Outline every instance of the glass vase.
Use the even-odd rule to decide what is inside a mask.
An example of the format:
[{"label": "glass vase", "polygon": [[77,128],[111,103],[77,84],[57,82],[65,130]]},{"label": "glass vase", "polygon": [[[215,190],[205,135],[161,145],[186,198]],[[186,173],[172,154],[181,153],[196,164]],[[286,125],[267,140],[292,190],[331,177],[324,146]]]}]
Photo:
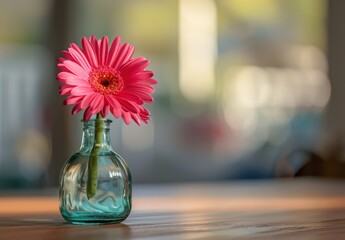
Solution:
[{"label": "glass vase", "polygon": [[[99,119],[84,122],[83,135],[80,149],[68,159],[64,165],[60,175],[60,187],[59,192],[60,210],[61,214],[67,222],[74,224],[94,224],[119,223],[125,220],[131,212],[131,199],[132,191],[131,174],[123,158],[112,150],[110,143],[109,128],[111,120]],[[93,174],[94,193],[90,195],[90,189],[89,184],[92,180],[90,170],[92,166]],[[97,145],[98,149],[96,156],[92,149]],[[91,155],[95,161],[96,165],[90,165],[91,159]],[[102,121],[101,124],[96,125],[96,121]],[[95,125],[98,126],[97,131],[95,131]],[[97,144],[93,144],[98,139]]]}]

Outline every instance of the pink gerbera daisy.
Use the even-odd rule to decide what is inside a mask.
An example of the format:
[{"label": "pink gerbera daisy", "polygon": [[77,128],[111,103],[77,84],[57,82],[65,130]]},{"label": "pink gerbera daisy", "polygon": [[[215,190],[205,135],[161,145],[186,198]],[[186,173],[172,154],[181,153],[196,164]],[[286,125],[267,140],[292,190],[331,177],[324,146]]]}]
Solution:
[{"label": "pink gerbera daisy", "polygon": [[72,43],[67,51],[62,52],[65,58],[58,58],[58,67],[62,71],[58,73],[57,80],[63,83],[60,87],[60,95],[70,95],[65,99],[64,104],[74,104],[71,114],[76,114],[85,108],[83,119],[87,122],[93,114],[100,113],[103,118],[110,112],[117,118],[122,117],[125,123],[129,124],[132,118],[139,126],[141,121],[147,123],[149,119],[149,111],[143,107],[143,103],[152,103],[154,99],[150,96],[154,91],[153,85],[159,83],[151,77],[153,77],[153,72],[145,69],[150,63],[145,57],[132,58],[134,51],[134,47],[127,43],[120,45],[120,37],[116,37],[108,48],[108,38],[104,37],[98,40],[93,36],[88,39],[83,37],[81,42],[83,48],[79,48],[76,44]]}]

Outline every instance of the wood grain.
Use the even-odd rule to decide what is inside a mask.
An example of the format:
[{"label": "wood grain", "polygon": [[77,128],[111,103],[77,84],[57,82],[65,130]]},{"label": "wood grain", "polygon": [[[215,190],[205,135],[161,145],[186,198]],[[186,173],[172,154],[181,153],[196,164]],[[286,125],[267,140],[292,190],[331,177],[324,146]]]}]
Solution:
[{"label": "wood grain", "polygon": [[46,196],[39,196],[34,193],[3,194],[0,198],[0,239],[118,239],[280,239],[345,239],[345,181],[333,181],[314,179],[286,180],[184,184],[176,185],[134,186],[134,194],[133,211],[125,223],[99,226],[75,226],[67,224],[60,216],[58,210],[58,200],[56,195]]}]

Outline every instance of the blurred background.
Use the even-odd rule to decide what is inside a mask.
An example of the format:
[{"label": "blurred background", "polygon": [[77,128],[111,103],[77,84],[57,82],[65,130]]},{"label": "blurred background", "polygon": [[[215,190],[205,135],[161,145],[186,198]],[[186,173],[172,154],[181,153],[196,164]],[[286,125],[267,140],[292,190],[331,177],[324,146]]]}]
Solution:
[{"label": "blurred background", "polygon": [[25,0],[0,0],[0,188],[31,188],[57,186],[60,169],[69,156],[78,150],[82,133],[81,114],[74,116],[70,115],[71,107],[62,106],[63,97],[58,94],[56,59],[71,41],[80,44],[81,37],[94,34],[99,38],[106,35],[111,39],[118,35],[136,47],[135,56],[144,56],[152,62],[148,68],[155,72],[155,78],[159,81],[154,96],[156,102],[148,107],[152,115],[151,123],[139,127],[132,123],[128,126],[118,120],[113,119],[111,134],[113,148],[124,157],[131,170],[134,183],[182,182],[274,178],[302,176],[334,177],[345,177],[344,147],[345,127],[344,90],[345,66],[345,29],[342,25],[345,20],[345,1],[307,0],[169,0],[164,1],[144,0],[121,1],[117,0]]}]

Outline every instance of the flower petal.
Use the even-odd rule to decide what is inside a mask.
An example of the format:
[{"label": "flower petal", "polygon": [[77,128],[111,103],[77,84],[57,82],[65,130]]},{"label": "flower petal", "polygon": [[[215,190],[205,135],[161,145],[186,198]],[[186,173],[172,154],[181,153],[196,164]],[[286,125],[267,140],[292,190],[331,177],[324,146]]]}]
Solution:
[{"label": "flower petal", "polygon": [[94,92],[91,88],[90,86],[77,86],[72,89],[71,94],[77,96],[84,96],[89,95],[89,94]]},{"label": "flower petal", "polygon": [[108,114],[110,110],[109,111],[109,106],[110,105],[106,104],[106,99],[104,99],[105,102],[103,108],[101,112],[102,117],[105,118]]},{"label": "flower petal", "polygon": [[153,93],[154,92],[154,88],[148,85],[140,84],[129,84],[125,86],[124,90],[131,92],[129,91],[133,90],[137,90],[145,92],[149,94]]},{"label": "flower petal", "polygon": [[65,62],[63,63],[65,67],[77,76],[79,76],[79,77],[87,79],[88,78],[88,74],[85,70],[84,68],[83,68],[78,64],[69,60],[65,60],[67,61],[63,61]]},{"label": "flower petal", "polygon": [[71,71],[67,68],[65,66],[63,63],[58,63],[57,65],[60,70],[63,71],[69,72]]},{"label": "flower petal", "polygon": [[149,65],[149,61],[147,60],[143,57],[138,57],[140,58],[133,59],[128,62],[122,67],[118,70],[122,73],[121,74],[125,76],[129,74],[134,74],[142,71]]},{"label": "flower petal", "polygon": [[57,76],[57,80],[61,82],[66,84],[76,86],[76,85],[80,85],[89,86],[90,85],[88,81],[73,74],[68,72],[59,72]]},{"label": "flower petal", "polygon": [[66,59],[61,57],[59,57],[58,56],[57,61],[59,64],[63,63]]},{"label": "flower petal", "polygon": [[140,72],[135,74],[131,74],[124,77],[126,77],[126,81],[131,82],[137,82],[152,78],[154,74],[153,73],[152,71],[142,71]]},{"label": "flower petal", "polygon": [[106,65],[108,49],[108,38],[104,36],[101,41],[100,46],[100,52],[99,61],[101,66],[102,66]]},{"label": "flower petal", "polygon": [[140,91],[132,91],[131,93],[136,95],[142,99],[145,103],[152,103],[154,101],[152,97],[148,94],[144,92]]},{"label": "flower petal", "polygon": [[91,117],[93,113],[92,112],[91,108],[89,107],[84,111],[83,120],[85,121],[89,121],[89,120]]},{"label": "flower petal", "polygon": [[75,104],[79,102],[84,98],[80,96],[76,96],[70,95],[72,96],[69,96],[65,99],[63,103],[65,104],[63,105],[65,105]]},{"label": "flower petal", "polygon": [[124,59],[122,60],[123,64],[124,64],[130,60],[134,52],[134,48],[131,44]]},{"label": "flower petal", "polygon": [[134,48],[130,45],[127,43],[126,43],[120,48],[119,53],[118,53],[114,63],[111,66],[112,68],[117,69],[117,68],[122,66],[125,62],[126,64],[126,60],[130,59],[131,56],[134,50]]},{"label": "flower petal", "polygon": [[71,55],[69,51],[63,50],[62,53],[66,58],[66,60],[69,59],[75,61],[75,58]]},{"label": "flower petal", "polygon": [[150,85],[154,85],[158,84],[158,81],[154,79],[150,78],[152,79],[147,79],[141,82],[142,83],[149,84]]},{"label": "flower petal", "polygon": [[80,63],[80,64],[88,73],[91,69],[91,68],[90,64],[85,55],[82,51],[76,44],[72,43],[71,46],[73,48],[69,48],[69,51],[71,55],[75,58],[76,62]]},{"label": "flower petal", "polygon": [[81,105],[82,104],[78,103],[73,107],[72,112],[72,114],[75,115],[76,114],[82,110]]},{"label": "flower petal", "polygon": [[74,88],[74,86],[66,85],[61,85],[60,87],[59,85],[60,92],[59,90],[60,95],[63,95],[70,94],[72,89]]},{"label": "flower petal", "polygon": [[109,104],[110,110],[113,115],[117,118],[119,118],[121,115],[121,106],[119,102],[113,97],[106,96],[106,99]]},{"label": "flower petal", "polygon": [[90,42],[95,54],[99,64],[100,61],[98,60],[100,59],[99,48],[98,41],[94,35],[91,35],[89,41]]},{"label": "flower petal", "polygon": [[139,113],[139,109],[136,104],[126,99],[119,97],[116,98],[117,100],[125,109],[134,113]]},{"label": "flower petal", "polygon": [[90,104],[96,95],[96,93],[92,93],[90,94],[85,96],[81,102],[81,108],[84,108],[82,109],[89,107],[90,105]]},{"label": "flower petal", "polygon": [[130,122],[131,118],[131,114],[128,112],[123,112],[122,115],[123,116],[121,116],[127,126]]},{"label": "flower petal", "polygon": [[84,52],[85,55],[88,60],[89,63],[90,61],[91,66],[96,67],[98,67],[98,61],[96,55],[92,46],[88,40],[87,38],[83,37],[82,40],[82,44]]},{"label": "flower petal", "polygon": [[143,122],[147,124],[148,122],[148,120],[150,120],[149,114],[150,116],[150,114],[148,110],[144,108],[141,108],[140,111],[140,115],[139,113],[140,118]]},{"label": "flower petal", "polygon": [[115,61],[118,51],[120,47],[120,43],[121,39],[118,35],[112,42],[111,46],[110,47],[108,56],[107,60],[107,64],[108,66],[112,66]]},{"label": "flower petal", "polygon": [[138,114],[135,114],[131,113],[131,118],[135,121],[138,126],[140,126],[141,125],[140,120],[140,116],[139,118]]},{"label": "flower petal", "polygon": [[102,94],[96,93],[94,98],[90,105],[91,106],[94,113],[98,113],[101,112],[102,109],[104,104],[104,96]]},{"label": "flower petal", "polygon": [[123,91],[116,96],[132,101],[140,105],[142,105],[144,103],[141,98],[134,94],[127,92],[125,92]]}]

